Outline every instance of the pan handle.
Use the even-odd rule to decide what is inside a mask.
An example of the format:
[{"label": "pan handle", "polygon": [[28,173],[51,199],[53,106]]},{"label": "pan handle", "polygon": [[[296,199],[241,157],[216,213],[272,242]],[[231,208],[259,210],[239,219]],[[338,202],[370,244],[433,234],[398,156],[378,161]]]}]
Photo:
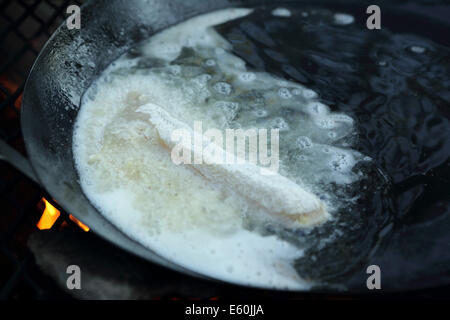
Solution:
[{"label": "pan handle", "polygon": [[28,177],[36,183],[40,184],[28,160],[18,152],[15,150],[2,140],[0,138],[0,160],[6,161]]}]

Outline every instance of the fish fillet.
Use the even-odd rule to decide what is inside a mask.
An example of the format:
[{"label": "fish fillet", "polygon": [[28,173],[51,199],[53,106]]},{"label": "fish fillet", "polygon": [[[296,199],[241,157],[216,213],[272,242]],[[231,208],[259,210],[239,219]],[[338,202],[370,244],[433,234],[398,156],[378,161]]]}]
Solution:
[{"label": "fish fillet", "polygon": [[[189,164],[192,168],[208,180],[222,184],[264,209],[271,214],[285,217],[284,221],[295,222],[288,225],[292,227],[312,226],[327,220],[329,216],[322,201],[316,196],[289,179],[277,173],[271,174],[261,174],[262,167],[248,162],[241,164],[219,164],[208,161],[209,153],[205,153],[203,157],[203,164]],[[136,111],[150,116],[148,120],[157,132],[159,140],[169,151],[177,145],[172,139],[173,130],[182,129],[189,130],[193,135],[193,130],[185,123],[175,118],[163,108],[153,103],[148,103],[139,107]],[[183,147],[195,154],[195,148],[190,144]],[[215,149],[221,146],[214,145]]]}]

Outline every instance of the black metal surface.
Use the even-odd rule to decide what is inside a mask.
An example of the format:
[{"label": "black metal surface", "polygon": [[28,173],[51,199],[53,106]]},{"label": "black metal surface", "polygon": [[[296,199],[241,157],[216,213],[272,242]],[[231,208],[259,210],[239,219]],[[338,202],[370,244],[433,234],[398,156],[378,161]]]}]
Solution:
[{"label": "black metal surface", "polygon": [[[1,0],[0,6],[0,138],[22,154],[24,155],[25,151],[20,126],[20,109],[25,80],[38,53],[45,42],[65,17],[65,11],[69,3],[80,3],[80,1],[17,1]],[[46,195],[45,191],[17,170],[4,162],[0,162],[0,202],[1,206],[0,223],[0,264],[2,272],[0,276],[0,299],[30,299],[61,298],[68,297],[48,278],[38,269],[27,245],[28,236],[36,229],[36,225],[41,213],[36,207],[40,199]]]}]

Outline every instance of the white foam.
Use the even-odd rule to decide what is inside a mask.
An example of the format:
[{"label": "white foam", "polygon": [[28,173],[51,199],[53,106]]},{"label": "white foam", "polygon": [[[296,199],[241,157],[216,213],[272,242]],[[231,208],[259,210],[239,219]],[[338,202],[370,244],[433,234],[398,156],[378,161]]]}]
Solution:
[{"label": "white foam", "polygon": [[352,15],[343,13],[337,13],[335,14],[334,15],[334,20],[335,24],[342,25],[348,25],[353,23],[354,22],[354,18]]},{"label": "white foam", "polygon": [[427,50],[424,47],[420,46],[411,46],[410,49],[412,52],[420,54],[422,54]]},{"label": "white foam", "polygon": [[[335,123],[336,140],[352,133],[353,120],[348,116],[331,113],[328,107],[316,100],[317,94],[299,84],[281,79],[266,73],[247,70],[245,62],[230,52],[231,45],[210,27],[252,13],[247,9],[229,9],[194,18],[160,33],[151,38],[141,49],[146,61],[153,58],[162,59],[166,64],[153,69],[137,70],[137,59],[124,56],[108,68],[84,96],[75,127],[73,144],[75,160],[82,188],[91,201],[108,219],[129,236],[163,256],[192,270],[233,282],[263,287],[306,289],[312,285],[299,277],[292,266],[293,261],[303,254],[303,250],[275,236],[264,236],[245,228],[248,217],[261,216],[260,224],[271,223],[254,204],[246,202],[245,198],[205,179],[195,171],[173,163],[168,152],[161,144],[153,127],[149,125],[146,116],[135,110],[148,103],[163,107],[176,117],[186,123],[202,120],[205,128],[227,128],[233,126],[249,127],[257,118],[261,128],[278,127],[286,136],[279,142],[286,148],[295,147],[304,159],[313,159],[314,165],[300,168],[296,163],[285,163],[290,177],[297,182],[319,176],[328,182],[349,183],[355,179],[350,170],[358,158],[354,153],[326,145],[334,141],[325,130],[317,126],[318,119]],[[184,46],[193,48],[199,64],[195,67],[174,63]],[[285,104],[302,112],[293,120],[278,114],[281,107]],[[245,99],[240,96],[243,91],[256,94]]]},{"label": "white foam", "polygon": [[251,9],[239,8],[241,9],[233,9],[223,10],[212,13],[199,16],[165,30],[163,32],[153,36],[144,49],[147,55],[153,57],[171,61],[177,57],[181,51],[183,47],[194,47],[198,46],[215,47],[223,49],[230,49],[230,44],[222,38],[217,36],[215,32],[208,27],[220,24],[230,20],[245,16],[251,13]]},{"label": "white foam", "polygon": [[272,11],[272,15],[278,17],[283,17],[287,18],[292,16],[290,15],[292,15],[290,10],[286,8],[277,8]]}]

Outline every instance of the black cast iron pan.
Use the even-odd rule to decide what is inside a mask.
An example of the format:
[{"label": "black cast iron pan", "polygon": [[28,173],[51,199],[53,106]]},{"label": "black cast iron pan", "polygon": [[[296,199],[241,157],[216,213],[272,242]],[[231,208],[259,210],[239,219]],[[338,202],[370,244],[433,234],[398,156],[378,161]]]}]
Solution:
[{"label": "black cast iron pan", "polygon": [[[64,23],[50,39],[40,54],[27,81],[22,105],[22,128],[30,161],[39,181],[63,208],[84,222],[98,235],[121,248],[147,260],[190,275],[205,277],[165,259],[127,237],[101,215],[90,203],[81,190],[74,165],[72,150],[72,138],[73,126],[78,112],[81,97],[96,77],[112,62],[136,44],[157,32],[177,23],[197,15],[228,7],[272,5],[278,1],[253,0],[249,1],[209,0],[196,1],[176,0],[100,0],[88,2],[81,10],[81,30],[68,30]],[[389,270],[384,288],[394,290],[428,287],[450,283],[449,268],[444,267],[438,270],[430,270],[426,263],[420,268],[420,261],[415,261],[418,277],[402,278],[402,267],[394,267],[408,260],[402,254],[402,247],[397,248],[393,249],[380,257],[395,262],[385,264],[381,267]],[[365,268],[362,264],[360,269],[344,281],[348,289],[356,291],[365,290]],[[450,262],[446,245],[438,248],[441,252],[440,259],[433,260],[442,265]],[[361,1],[351,7],[361,9],[363,14],[369,2]],[[449,239],[445,232],[437,236],[436,243],[442,243]],[[400,8],[392,8],[392,2],[386,2],[385,12],[395,12]],[[348,1],[334,1],[331,6],[349,6]],[[284,1],[284,3],[303,3],[307,1]],[[437,28],[435,23],[423,28]],[[325,286],[325,290],[335,290],[334,286],[329,287]],[[423,233],[430,238],[431,231]],[[411,243],[411,246],[420,246],[420,243]],[[313,1],[316,6],[323,1]],[[428,237],[426,241],[435,241]],[[396,16],[392,13],[391,20]]]}]

